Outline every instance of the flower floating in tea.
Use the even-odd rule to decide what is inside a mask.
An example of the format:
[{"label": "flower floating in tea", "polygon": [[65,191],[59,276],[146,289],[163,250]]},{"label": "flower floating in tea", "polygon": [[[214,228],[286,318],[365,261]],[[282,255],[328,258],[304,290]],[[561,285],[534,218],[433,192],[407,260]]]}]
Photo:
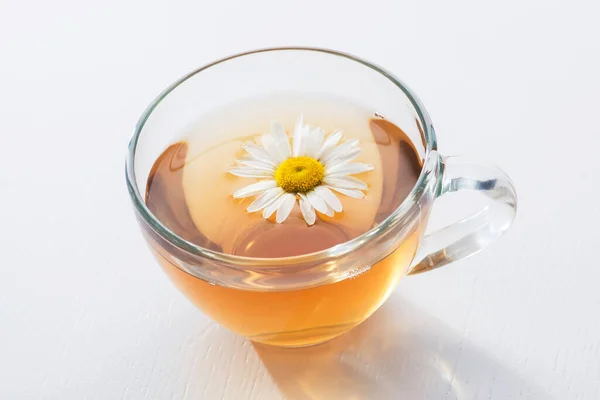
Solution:
[{"label": "flower floating in tea", "polygon": [[367,184],[349,175],[365,172],[373,169],[373,165],[351,162],[360,154],[359,141],[355,139],[346,141],[340,144],[343,132],[335,131],[325,138],[324,129],[305,124],[301,115],[296,124],[291,145],[283,126],[277,122],[272,123],[271,132],[260,137],[262,146],[250,144],[243,146],[247,153],[246,157],[237,161],[237,165],[229,170],[231,174],[241,177],[262,179],[258,182],[247,186],[233,193],[233,198],[244,198],[258,196],[247,208],[248,213],[262,210],[262,215],[266,220],[276,212],[276,222],[281,223],[287,218],[298,201],[303,218],[309,226],[316,222],[317,211],[332,218],[336,212],[342,212],[342,204],[333,191],[355,198],[363,198]]}]

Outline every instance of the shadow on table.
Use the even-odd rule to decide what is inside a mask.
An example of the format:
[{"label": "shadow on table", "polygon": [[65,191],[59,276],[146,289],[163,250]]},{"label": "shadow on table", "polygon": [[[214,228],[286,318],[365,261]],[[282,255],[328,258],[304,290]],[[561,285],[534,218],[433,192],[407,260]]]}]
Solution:
[{"label": "shadow on table", "polygon": [[527,382],[523,378],[452,331],[441,322],[398,297],[387,303],[367,321],[352,331],[325,344],[301,349],[287,349],[255,344],[255,349],[284,396],[290,400],[305,399],[409,399],[525,399],[548,400],[554,398],[541,389]]}]

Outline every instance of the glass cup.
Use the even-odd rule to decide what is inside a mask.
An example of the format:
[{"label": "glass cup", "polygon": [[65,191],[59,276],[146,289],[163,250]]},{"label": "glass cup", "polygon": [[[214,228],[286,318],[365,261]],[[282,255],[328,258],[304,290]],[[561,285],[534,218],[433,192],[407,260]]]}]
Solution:
[{"label": "glass cup", "polygon": [[[489,244],[509,228],[516,214],[516,193],[510,180],[501,170],[457,157],[446,157],[439,153],[435,132],[427,112],[414,93],[390,73],[371,63],[351,55],[329,50],[310,48],[274,48],[243,53],[214,62],[196,70],[174,83],[155,99],[140,118],[129,146],[126,167],[127,185],[141,229],[155,257],[175,285],[206,314],[227,328],[254,341],[281,346],[296,347],[317,344],[344,333],[368,318],[385,300],[402,276],[429,271],[474,254]],[[216,252],[185,240],[168,229],[145,205],[146,182],[153,163],[174,137],[203,113],[239,99],[266,95],[275,91],[295,91],[338,96],[368,107],[396,124],[409,136],[422,159],[422,170],[416,184],[406,199],[383,221],[367,232],[349,241],[315,253],[279,258],[251,258]],[[434,200],[452,192],[466,192],[487,197],[487,205],[467,218],[431,233],[425,233]]]}]

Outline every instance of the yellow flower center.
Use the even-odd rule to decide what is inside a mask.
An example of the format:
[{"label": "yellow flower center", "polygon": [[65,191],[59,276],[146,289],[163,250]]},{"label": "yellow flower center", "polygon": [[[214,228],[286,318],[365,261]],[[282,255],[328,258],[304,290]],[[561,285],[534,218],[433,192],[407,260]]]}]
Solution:
[{"label": "yellow flower center", "polygon": [[278,167],[275,173],[275,180],[278,186],[288,193],[305,193],[310,191],[321,184],[325,173],[325,168],[319,161],[311,157],[303,156],[289,158],[282,162]]}]

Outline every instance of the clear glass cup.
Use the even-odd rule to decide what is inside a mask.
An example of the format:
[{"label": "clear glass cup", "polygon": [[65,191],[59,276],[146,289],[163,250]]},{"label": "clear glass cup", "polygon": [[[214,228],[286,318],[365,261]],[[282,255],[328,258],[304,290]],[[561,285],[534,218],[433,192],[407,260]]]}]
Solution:
[{"label": "clear glass cup", "polygon": [[[275,48],[248,52],[217,61],[196,70],[174,83],[155,99],[140,118],[129,146],[126,167],[127,185],[141,229],[156,259],[178,288],[207,315],[226,327],[254,341],[288,347],[306,346],[322,342],[344,333],[362,322],[380,306],[403,276],[428,271],[474,254],[489,244],[509,228],[516,214],[516,194],[510,179],[498,169],[456,157],[446,157],[439,153],[434,129],[426,110],[412,91],[389,72],[360,58],[335,51],[312,48]],[[408,197],[381,223],[352,240],[315,253],[283,258],[251,258],[219,253],[184,240],[171,231],[152,214],[145,203],[146,181],[154,161],[179,133],[202,113],[240,99],[269,94],[275,91],[297,91],[338,96],[369,107],[396,124],[407,133],[422,158],[423,167],[417,182]],[[469,217],[432,233],[424,234],[434,201],[446,193],[467,192],[488,197],[487,205]]]}]

